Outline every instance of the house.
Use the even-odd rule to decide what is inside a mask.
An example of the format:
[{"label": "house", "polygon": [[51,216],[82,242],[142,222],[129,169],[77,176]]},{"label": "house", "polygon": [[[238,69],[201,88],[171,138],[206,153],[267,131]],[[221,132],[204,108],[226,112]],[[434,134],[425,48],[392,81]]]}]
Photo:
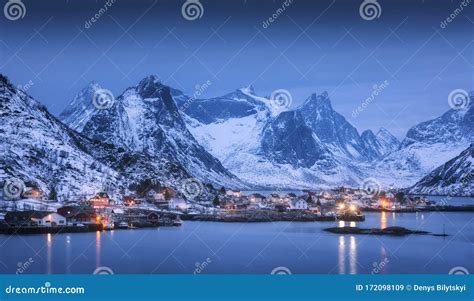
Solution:
[{"label": "house", "polygon": [[43,196],[43,191],[40,189],[36,187],[26,187],[22,194],[22,197],[25,198],[32,198],[41,199]]},{"label": "house", "polygon": [[273,194],[269,195],[268,199],[273,203],[278,203],[282,202],[282,200],[280,196],[278,194],[272,193]]},{"label": "house", "polygon": [[184,199],[183,199],[174,198],[170,199],[168,207],[171,210],[186,210],[190,207],[189,206]]},{"label": "house", "polygon": [[96,224],[100,222],[100,216],[96,213],[94,209],[90,207],[72,206],[63,206],[65,207],[58,208],[57,211],[59,214],[65,217],[68,225],[81,224]]},{"label": "house", "polygon": [[146,197],[147,201],[152,202],[165,200],[165,196],[163,192],[155,191],[154,189],[150,189],[145,195],[145,199]]},{"label": "house", "polygon": [[98,193],[88,201],[88,204],[95,209],[102,209],[109,206],[112,202],[109,197],[107,193],[103,192],[99,192],[101,193]]},{"label": "house", "polygon": [[308,203],[303,198],[299,198],[291,201],[290,205],[290,209],[295,210],[308,210]]},{"label": "house", "polygon": [[10,225],[17,226],[44,226],[49,227],[62,226],[66,226],[66,218],[59,214],[54,212],[40,211],[35,211],[30,210],[26,211],[18,211],[8,212],[5,216],[5,222]]},{"label": "house", "polygon": [[248,199],[250,202],[251,203],[258,203],[262,202],[262,201],[265,197],[263,195],[256,193],[255,194],[251,194],[248,198]]},{"label": "house", "polygon": [[227,190],[226,193],[226,195],[232,197],[236,197],[240,198],[242,196],[241,191],[237,190]]},{"label": "house", "polygon": [[123,205],[128,207],[137,205],[141,202],[140,201],[131,196],[124,196],[123,199]]},{"label": "house", "polygon": [[34,223],[35,221],[39,226],[52,227],[60,226],[64,226],[68,223],[66,223],[66,218],[63,216],[59,214],[54,212],[49,212],[51,213],[44,213],[38,216],[31,219]]}]

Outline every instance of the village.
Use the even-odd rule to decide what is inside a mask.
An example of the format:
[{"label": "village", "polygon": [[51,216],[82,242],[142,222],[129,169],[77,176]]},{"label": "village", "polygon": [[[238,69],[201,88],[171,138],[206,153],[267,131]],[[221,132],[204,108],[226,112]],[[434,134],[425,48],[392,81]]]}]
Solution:
[{"label": "village", "polygon": [[90,197],[84,196],[78,201],[65,201],[49,200],[38,187],[27,187],[19,199],[0,202],[0,233],[31,233],[74,232],[166,226],[180,226],[184,220],[218,221],[223,222],[259,222],[282,221],[365,221],[362,211],[391,211],[410,212],[433,209],[437,205],[427,201],[422,197],[409,197],[400,192],[391,191],[369,194],[365,190],[342,187],[326,191],[276,192],[267,194],[255,192],[244,192],[237,190],[227,190],[223,187],[215,191],[215,195],[189,200],[181,193],[170,188],[150,188],[145,193],[125,195],[120,199],[116,197],[112,198],[107,192],[99,192]]}]

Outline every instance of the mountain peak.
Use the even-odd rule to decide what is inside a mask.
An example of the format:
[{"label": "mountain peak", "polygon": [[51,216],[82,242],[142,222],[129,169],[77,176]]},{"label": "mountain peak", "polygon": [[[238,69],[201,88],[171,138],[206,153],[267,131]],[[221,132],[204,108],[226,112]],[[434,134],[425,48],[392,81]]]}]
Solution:
[{"label": "mountain peak", "polygon": [[392,135],[386,128],[382,127],[380,127],[378,132],[376,133],[379,134],[387,134]]},{"label": "mountain peak", "polygon": [[332,111],[332,107],[331,102],[326,91],[324,91],[319,95],[315,93],[312,93],[310,97],[307,98],[303,104],[303,106],[315,106],[318,108],[324,108],[331,109]]},{"label": "mountain peak", "polygon": [[375,138],[376,137],[372,130],[368,129],[366,130],[361,133],[361,137],[363,138],[364,137],[370,137],[373,138],[371,137]]},{"label": "mountain peak", "polygon": [[158,76],[153,74],[147,76],[140,81],[139,85],[146,83],[161,83],[161,82]]},{"label": "mountain peak", "polygon": [[255,93],[255,89],[254,89],[253,85],[249,85],[240,89],[242,92],[247,94],[256,95]]},{"label": "mountain peak", "polygon": [[162,83],[156,75],[149,75],[140,81],[137,87],[138,92],[142,97],[143,98],[154,98],[158,96],[158,92],[166,87],[166,86],[162,84]]}]

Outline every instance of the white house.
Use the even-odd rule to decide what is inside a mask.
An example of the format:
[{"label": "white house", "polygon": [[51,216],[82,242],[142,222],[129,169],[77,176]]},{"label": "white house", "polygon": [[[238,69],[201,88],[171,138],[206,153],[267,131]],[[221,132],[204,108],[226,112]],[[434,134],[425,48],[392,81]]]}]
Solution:
[{"label": "white house", "polygon": [[170,198],[169,204],[168,206],[170,210],[186,210],[190,207],[189,206],[184,199],[172,198],[171,200]]},{"label": "white house", "polygon": [[308,204],[305,200],[300,198],[301,199],[296,199],[291,202],[290,209],[295,210],[308,210]]},{"label": "white house", "polygon": [[235,197],[240,198],[242,196],[241,191],[235,190],[227,190],[226,193],[227,196]]},{"label": "white house", "polygon": [[66,217],[54,212],[51,213],[43,212],[42,213],[32,217],[31,221],[35,222],[40,226],[52,227],[57,226],[65,226],[66,224]]},{"label": "white house", "polygon": [[147,199],[149,199],[155,201],[164,201],[165,199],[165,197],[163,193],[162,192],[158,192],[152,189],[146,194]]}]

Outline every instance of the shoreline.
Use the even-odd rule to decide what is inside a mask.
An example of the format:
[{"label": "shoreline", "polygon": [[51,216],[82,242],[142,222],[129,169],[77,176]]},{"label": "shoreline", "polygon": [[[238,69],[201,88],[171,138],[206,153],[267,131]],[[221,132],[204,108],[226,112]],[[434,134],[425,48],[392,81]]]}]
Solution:
[{"label": "shoreline", "polygon": [[474,212],[474,205],[466,205],[462,206],[428,206],[424,208],[410,208],[388,209],[378,208],[362,207],[360,208],[361,212],[386,212],[405,213],[428,212]]}]

